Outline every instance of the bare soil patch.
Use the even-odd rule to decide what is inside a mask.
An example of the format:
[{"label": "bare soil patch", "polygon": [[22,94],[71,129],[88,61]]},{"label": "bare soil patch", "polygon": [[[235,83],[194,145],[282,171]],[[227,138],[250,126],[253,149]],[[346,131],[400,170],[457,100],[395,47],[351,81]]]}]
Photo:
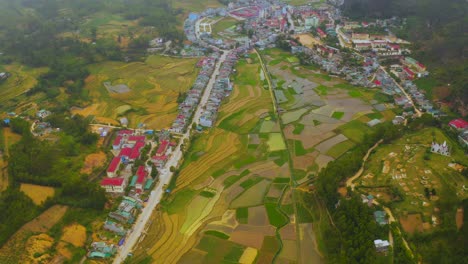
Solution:
[{"label": "bare soil patch", "polygon": [[74,224],[63,228],[63,234],[61,238],[61,240],[69,243],[76,247],[83,247],[86,241],[86,228],[83,226],[78,224]]},{"label": "bare soil patch", "polygon": [[457,229],[461,229],[462,225],[463,227],[464,216],[464,212],[463,208],[458,208],[456,214],[456,223]]},{"label": "bare soil patch", "polygon": [[408,233],[413,234],[415,231],[422,232],[424,231],[422,218],[420,213],[416,213],[418,214],[409,214],[406,216],[402,216],[399,218],[400,224],[401,224],[404,231]]},{"label": "bare soil patch", "polygon": [[263,205],[261,206],[252,207],[248,208],[248,224],[254,226],[262,226],[269,225],[269,223],[265,207]]},{"label": "bare soil patch", "polygon": [[81,173],[86,174],[91,174],[95,168],[97,168],[101,167],[106,163],[107,159],[107,158],[104,152],[100,151],[97,153],[93,153],[88,155],[85,159],[83,168],[81,169]]},{"label": "bare soil patch", "polygon": [[288,224],[280,230],[281,239],[284,240],[296,240],[296,234],[295,225],[293,224]]}]

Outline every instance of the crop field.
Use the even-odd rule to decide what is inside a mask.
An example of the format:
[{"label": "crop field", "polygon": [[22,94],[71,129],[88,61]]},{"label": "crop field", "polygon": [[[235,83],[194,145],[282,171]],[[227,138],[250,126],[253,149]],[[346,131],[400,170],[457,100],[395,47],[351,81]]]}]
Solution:
[{"label": "crop field", "polygon": [[[195,67],[196,59],[177,59],[153,55],[144,62],[123,63],[110,61],[89,66],[91,74],[86,80],[85,88],[92,99],[92,103],[84,109],[72,109],[72,112],[86,116],[91,115],[97,119],[102,118],[115,120],[120,116],[127,116],[132,127],[144,122],[149,128],[159,129],[169,127],[177,114],[177,104],[176,100],[179,94],[188,90],[196,78],[198,71]],[[123,94],[111,93],[104,87],[103,82],[109,82],[113,85],[124,84],[128,86],[131,91]]]},{"label": "crop field", "polygon": [[355,146],[355,143],[349,140],[345,141],[344,141],[335,145],[328,150],[326,154],[334,158],[338,158],[353,147]]},{"label": "crop field", "polygon": [[4,70],[10,73],[11,75],[8,79],[0,84],[0,105],[4,105],[8,101],[15,98],[24,93],[30,89],[34,87],[37,82],[37,78],[43,73],[47,72],[47,68],[30,68],[26,66],[17,64],[4,65]]},{"label": "crop field", "polygon": [[40,205],[49,197],[53,197],[55,193],[55,189],[51,187],[31,184],[22,183],[20,186],[20,191],[24,192],[27,196],[31,198],[35,204]]},{"label": "crop field", "polygon": [[[39,242],[37,246],[45,245],[44,249],[49,249],[52,245],[53,239],[44,233],[49,231],[54,225],[60,221],[65,214],[68,208],[67,206],[54,205],[45,211],[40,215],[31,221],[22,226],[0,249],[0,263],[24,263],[29,262],[31,258],[35,259],[35,255],[27,250],[31,246],[27,246],[27,242]],[[34,237],[28,237],[33,233],[43,233]],[[40,242],[46,240],[46,243]]]},{"label": "crop field", "polygon": [[[390,197],[390,200],[398,200],[398,196],[404,198],[401,202],[392,204],[393,211],[397,216],[401,216],[408,212],[420,212],[424,215],[431,214],[439,202],[443,203],[447,199],[461,200],[468,197],[468,193],[461,187],[468,184],[468,180],[461,175],[461,173],[449,167],[450,163],[455,161],[468,165],[468,159],[456,142],[449,139],[441,130],[430,128],[415,133],[409,134],[391,144],[380,146],[370,158],[366,169],[358,180],[359,185],[366,186],[366,190],[378,197]],[[450,147],[451,153],[449,157],[434,153],[428,150],[433,141],[439,143],[446,141]],[[376,188],[376,186],[388,186],[392,188],[383,189]],[[425,188],[434,192],[429,195],[425,193]],[[398,194],[390,189],[395,187],[398,191]],[[431,222],[425,216],[423,222]]]},{"label": "crop field", "polygon": [[271,133],[270,135],[269,133],[269,138],[267,143],[269,147],[269,150],[272,152],[286,149],[286,146],[280,133]]},{"label": "crop field", "polygon": [[231,206],[232,208],[247,207],[255,206],[261,204],[271,182],[266,180],[262,180],[246,190],[238,197],[234,200],[232,201]]},{"label": "crop field", "polygon": [[284,123],[284,124],[288,124],[292,122],[294,122],[300,119],[301,116],[305,114],[308,110],[303,108],[293,111],[284,113],[281,117]]},{"label": "crop field", "polygon": [[83,247],[85,244],[87,236],[86,232],[86,228],[84,226],[77,224],[72,224],[72,225],[64,227],[63,230],[63,234],[60,240],[71,244],[76,247]]},{"label": "crop field", "polygon": [[172,2],[174,8],[181,8],[187,11],[188,12],[195,12],[202,11],[208,8],[214,8],[221,7],[222,5],[219,1],[213,0],[194,0],[190,1],[180,0],[176,0]]}]

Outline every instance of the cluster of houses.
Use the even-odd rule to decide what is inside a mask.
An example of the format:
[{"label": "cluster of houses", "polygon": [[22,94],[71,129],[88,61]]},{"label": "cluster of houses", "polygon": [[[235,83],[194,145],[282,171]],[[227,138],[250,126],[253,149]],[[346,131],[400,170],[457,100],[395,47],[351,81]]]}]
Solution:
[{"label": "cluster of houses", "polygon": [[448,125],[458,131],[459,135],[458,134],[458,139],[460,143],[463,147],[468,148],[468,122],[460,118],[450,121]]},{"label": "cluster of houses", "polygon": [[201,98],[204,90],[208,83],[213,72],[215,68],[216,62],[220,55],[218,53],[214,53],[210,56],[201,59],[197,65],[197,66],[202,68],[201,69],[192,87],[187,93],[186,97],[182,103],[180,103],[178,108],[179,110],[178,114],[170,130],[171,132],[182,133],[185,131]]},{"label": "cluster of houses", "polygon": [[91,258],[100,259],[104,259],[112,257],[117,251],[118,247],[115,245],[111,244],[107,244],[104,242],[93,242],[88,253],[88,257]]},{"label": "cluster of houses", "polygon": [[[138,135],[132,130],[120,130],[118,133],[112,144],[113,151],[118,154],[111,160],[106,172],[108,177],[102,179],[100,185],[109,193],[121,194],[125,192],[130,176],[128,173],[119,173],[125,169],[129,170],[132,166],[132,163],[139,159],[142,153],[142,149],[147,145],[146,135]],[[148,175],[151,171],[151,167],[147,166],[140,166],[137,171],[138,173],[132,179],[136,177],[138,183],[144,184],[152,178],[148,179]],[[137,193],[141,193],[144,189],[141,185],[135,185],[134,187]]]},{"label": "cluster of houses", "polygon": [[233,88],[233,85],[230,80],[230,76],[233,71],[238,58],[238,50],[231,50],[220,68],[219,74],[216,79],[213,89],[212,89],[207,103],[203,111],[199,121],[199,125],[206,127],[212,127],[215,122],[217,116],[217,112],[220,105],[222,101],[225,97],[229,96]]},{"label": "cluster of houses", "polygon": [[7,72],[0,72],[0,82],[1,80],[5,80],[11,75]]}]

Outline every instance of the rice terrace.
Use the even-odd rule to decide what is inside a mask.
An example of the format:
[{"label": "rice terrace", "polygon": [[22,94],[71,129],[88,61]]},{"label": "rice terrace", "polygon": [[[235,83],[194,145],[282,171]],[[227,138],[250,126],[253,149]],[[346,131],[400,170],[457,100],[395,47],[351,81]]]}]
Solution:
[{"label": "rice terrace", "polygon": [[436,0],[391,1],[361,0],[196,0],[40,1],[0,0],[0,216],[0,263],[185,264],[267,264],[340,263],[411,264],[468,263],[468,121],[463,26],[467,1],[451,0],[449,5]]}]

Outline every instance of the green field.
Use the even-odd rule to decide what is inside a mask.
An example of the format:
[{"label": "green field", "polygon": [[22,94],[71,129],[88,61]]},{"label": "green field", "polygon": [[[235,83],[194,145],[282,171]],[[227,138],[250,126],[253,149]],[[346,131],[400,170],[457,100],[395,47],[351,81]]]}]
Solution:
[{"label": "green field", "polygon": [[228,17],[221,20],[214,25],[212,27],[212,35],[217,36],[219,36],[219,33],[234,27],[240,22],[235,19],[230,17]]},{"label": "green field", "polygon": [[334,146],[330,149],[327,151],[327,155],[328,155],[334,158],[338,158],[339,157],[350,149],[355,146],[355,143],[349,140],[342,142]]},{"label": "green field", "polygon": [[267,143],[271,152],[275,151],[282,150],[286,149],[286,146],[280,133],[271,133],[269,136],[268,142]]},{"label": "green field", "polygon": [[362,142],[364,139],[366,135],[366,133],[370,133],[371,129],[365,124],[357,120],[354,120],[344,125],[339,127],[337,130],[338,131],[356,143]]},{"label": "green field", "polygon": [[344,116],[344,112],[341,112],[337,111],[332,113],[332,118],[338,119],[339,120]]}]

